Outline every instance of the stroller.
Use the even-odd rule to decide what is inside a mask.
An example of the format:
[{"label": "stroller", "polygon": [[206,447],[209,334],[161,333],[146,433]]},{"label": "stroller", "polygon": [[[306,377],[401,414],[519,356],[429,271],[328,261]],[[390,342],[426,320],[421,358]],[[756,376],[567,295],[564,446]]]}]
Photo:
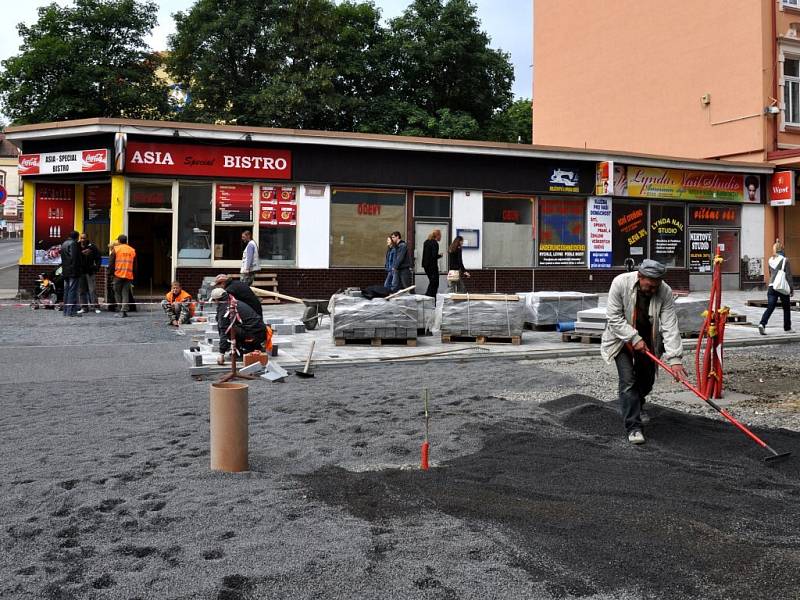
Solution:
[{"label": "stroller", "polygon": [[30,308],[36,310],[41,307],[47,309],[58,308],[58,297],[55,282],[48,277],[43,272],[37,277],[36,286],[34,290],[34,298]]}]

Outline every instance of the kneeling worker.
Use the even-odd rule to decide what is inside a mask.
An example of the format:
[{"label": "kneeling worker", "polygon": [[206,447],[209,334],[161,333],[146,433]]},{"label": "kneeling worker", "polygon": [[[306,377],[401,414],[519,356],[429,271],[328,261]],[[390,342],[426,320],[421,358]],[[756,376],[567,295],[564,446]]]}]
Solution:
[{"label": "kneeling worker", "polygon": [[173,281],[171,285],[171,290],[165,296],[161,303],[162,308],[165,312],[169,320],[168,324],[176,327],[189,322],[195,311],[195,307],[191,295],[186,292],[178,281]]},{"label": "kneeling worker", "polygon": [[238,316],[238,320],[234,320],[230,303],[232,297],[222,288],[218,287],[212,290],[210,298],[213,303],[217,303],[216,319],[220,338],[218,364],[223,364],[226,352],[231,351],[230,334],[229,327],[233,324],[237,355],[241,356],[250,352],[261,349],[266,337],[266,329],[262,319],[248,305],[233,298]]},{"label": "kneeling worker", "polygon": [[641,425],[649,420],[642,415],[642,407],[654,384],[657,365],[643,353],[646,348],[657,355],[663,344],[663,360],[671,366],[677,378],[686,378],[687,374],[682,365],[682,343],[671,287],[662,281],[667,268],[657,261],[645,259],[637,271],[616,276],[610,287],[607,304],[607,326],[602,337],[601,354],[607,362],[615,361],[619,377],[619,395],[625,430],[630,443],[642,445],[645,441]]},{"label": "kneeling worker", "polygon": [[258,298],[254,293],[249,285],[230,278],[224,274],[218,274],[215,279],[215,287],[222,288],[238,300],[245,303],[255,311],[261,319],[263,317],[262,306]]}]

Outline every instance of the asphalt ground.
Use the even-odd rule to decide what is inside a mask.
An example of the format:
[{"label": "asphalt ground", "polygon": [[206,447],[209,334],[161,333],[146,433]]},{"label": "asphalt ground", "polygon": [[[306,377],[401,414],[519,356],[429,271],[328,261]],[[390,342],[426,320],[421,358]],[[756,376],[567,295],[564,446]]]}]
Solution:
[{"label": "asphalt ground", "polygon": [[[157,313],[138,313],[124,320],[107,313],[69,319],[54,311],[0,310],[0,556],[0,598],[502,598],[679,599],[797,598],[800,587],[800,433],[781,428],[780,417],[755,428],[777,449],[794,451],[794,459],[771,467],[763,463],[764,452],[711,412],[692,414],[654,405],[645,447],[625,443],[613,403],[616,373],[597,358],[545,361],[501,359],[339,367],[318,371],[314,380],[289,379],[284,385],[255,381],[250,386],[250,472],[238,475],[209,471],[208,382],[191,380],[181,353],[188,341],[167,328]],[[729,354],[731,372],[751,364],[768,376],[776,354],[786,366],[799,363],[795,344],[746,349]],[[421,389],[431,389],[431,471],[417,469],[424,430]],[[675,386],[662,376],[653,398]]]}]

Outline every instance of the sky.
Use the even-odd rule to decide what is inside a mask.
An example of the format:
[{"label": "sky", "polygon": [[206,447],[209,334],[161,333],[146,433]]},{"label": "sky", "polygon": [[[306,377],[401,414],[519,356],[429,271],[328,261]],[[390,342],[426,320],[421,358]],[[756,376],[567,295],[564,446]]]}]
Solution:
[{"label": "sky", "polygon": [[[478,8],[477,12],[483,29],[491,38],[491,46],[509,53],[515,69],[514,95],[518,98],[530,98],[532,94],[532,0],[473,0]],[[0,12],[2,16],[0,30],[0,61],[18,53],[20,43],[15,24],[22,22],[30,25],[37,20],[37,7],[49,4],[54,0],[0,0]],[[160,0],[158,23],[149,42],[154,51],[166,49],[168,35],[174,32],[173,13],[189,9],[196,0]],[[381,10],[384,19],[399,16],[408,5],[411,0],[373,0]],[[61,5],[71,4],[70,0],[56,0]]]}]

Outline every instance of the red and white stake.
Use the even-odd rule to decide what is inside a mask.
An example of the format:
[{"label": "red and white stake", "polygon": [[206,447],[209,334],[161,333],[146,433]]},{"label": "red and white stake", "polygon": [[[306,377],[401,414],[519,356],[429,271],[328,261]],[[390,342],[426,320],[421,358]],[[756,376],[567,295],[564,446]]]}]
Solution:
[{"label": "red and white stake", "polygon": [[425,421],[425,438],[421,448],[421,469],[426,471],[429,470],[429,414],[428,407],[429,391],[426,387],[423,393]]}]

